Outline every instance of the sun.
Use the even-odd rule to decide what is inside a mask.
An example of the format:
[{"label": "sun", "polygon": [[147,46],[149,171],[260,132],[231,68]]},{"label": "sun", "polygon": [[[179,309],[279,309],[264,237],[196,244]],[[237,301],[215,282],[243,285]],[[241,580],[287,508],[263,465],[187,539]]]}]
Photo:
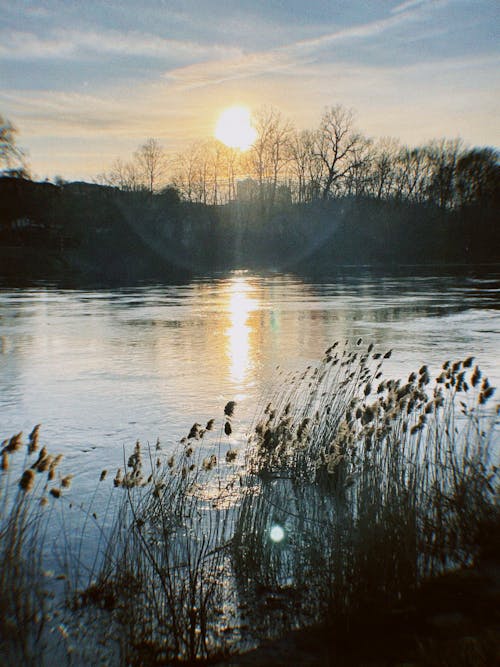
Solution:
[{"label": "sun", "polygon": [[246,107],[240,106],[233,106],[223,111],[217,122],[215,130],[215,137],[229,147],[237,148],[243,151],[248,150],[254,142],[257,134],[251,123],[250,112]]}]

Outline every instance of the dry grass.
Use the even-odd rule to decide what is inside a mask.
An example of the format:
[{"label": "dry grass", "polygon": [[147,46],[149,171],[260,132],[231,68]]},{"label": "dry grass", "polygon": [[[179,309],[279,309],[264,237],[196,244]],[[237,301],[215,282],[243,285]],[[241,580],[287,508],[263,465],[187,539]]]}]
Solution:
[{"label": "dry grass", "polygon": [[[492,527],[499,527],[498,470],[490,461],[490,448],[495,416],[484,407],[494,393],[470,359],[446,364],[433,384],[426,366],[411,374],[407,382],[380,380],[381,354],[361,349],[359,340],[355,350],[329,349],[323,362],[288,383],[289,391],[267,406],[252,436],[245,489],[235,533],[234,552],[241,592],[255,611],[249,625],[263,624],[277,630],[319,620],[332,622],[387,608],[412,594],[422,580],[451,568],[470,564],[491,548]],[[273,524],[283,527],[285,538],[277,544],[269,538]],[[276,604],[284,611],[280,616],[275,613]]]},{"label": "dry grass", "polygon": [[[221,437],[226,437],[229,424],[234,412],[234,402],[227,405],[223,425],[226,435],[213,435],[214,419],[205,428],[195,423],[174,454],[163,455],[159,443],[154,453],[147,449],[148,476],[144,472],[142,447],[138,443],[128,459],[125,474],[119,471],[113,483],[125,491],[97,579],[80,595],[80,604],[93,603],[106,608],[120,628],[121,653],[126,664],[172,663],[225,655],[228,642],[221,628],[228,628],[229,612],[227,574],[230,570],[231,520],[233,516],[234,480],[231,479],[236,450],[229,449],[222,461],[221,458]],[[208,454],[216,448],[220,455]]]},{"label": "dry grass", "polygon": [[56,485],[56,470],[62,458],[50,455],[45,447],[39,450],[39,425],[31,433],[25,446],[21,432],[1,443],[2,471],[0,475],[0,558],[2,565],[0,572],[0,639],[4,664],[35,665],[43,664],[42,656],[47,653],[48,637],[54,626],[54,619],[51,613],[51,598],[44,565],[47,530],[52,514],[52,507],[62,493]]},{"label": "dry grass", "polygon": [[[494,391],[470,358],[445,364],[433,382],[425,365],[404,382],[381,379],[381,365],[385,356],[358,342],[354,347],[333,345],[319,364],[286,379],[255,424],[243,453],[234,447],[234,401],[227,403],[221,422],[195,423],[173,452],[157,442],[154,448],[137,443],[114,477],[103,469],[96,487],[108,486],[110,499],[100,518],[92,510],[93,498],[78,525],[81,537],[75,539],[64,501],[73,476],[58,474],[59,458],[39,446],[39,428],[35,428],[25,446],[19,433],[2,444],[0,482],[0,550],[5,566],[0,573],[1,639],[13,664],[40,664],[52,650],[46,640],[54,603],[48,596],[43,567],[48,522],[56,502],[61,511],[60,555],[68,602],[66,618],[85,619],[87,634],[72,630],[73,652],[92,661],[106,649],[110,664],[167,664],[213,660],[241,647],[314,622],[346,624],[409,600],[422,582],[451,569],[499,557],[498,470],[489,459],[497,410],[488,407]],[[88,633],[98,635],[103,646],[89,645]],[[90,526],[100,538],[89,544]],[[109,530],[112,507],[118,508]]]}]

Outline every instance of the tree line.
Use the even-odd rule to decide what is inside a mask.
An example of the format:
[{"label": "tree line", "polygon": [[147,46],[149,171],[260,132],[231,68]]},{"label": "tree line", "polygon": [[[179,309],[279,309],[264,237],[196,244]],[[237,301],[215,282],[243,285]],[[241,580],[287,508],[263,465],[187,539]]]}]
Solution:
[{"label": "tree line", "polygon": [[393,138],[369,139],[356,128],[353,111],[337,105],[325,109],[316,129],[297,130],[276,108],[264,107],[254,113],[253,122],[257,135],[251,148],[244,152],[226,146],[216,139],[197,142],[175,155],[168,155],[157,139],[150,139],[140,147],[130,161],[117,159],[109,170],[98,177],[97,181],[130,191],[147,190],[153,193],[168,185],[175,187],[183,200],[208,205],[224,204],[236,200],[257,202],[267,211],[285,203],[304,203],[343,197],[367,197],[380,200],[408,201],[414,203],[431,203],[443,209],[453,209],[498,198],[500,175],[500,154],[492,147],[468,147],[459,139],[438,139],[412,148]]},{"label": "tree line", "polygon": [[353,113],[340,106],[326,109],[317,129],[298,131],[274,109],[260,109],[255,115],[256,138],[250,150],[243,152],[227,147],[214,139],[196,144],[176,155],[168,155],[157,139],[149,139],[127,160],[118,160],[93,183],[75,182],[38,183],[26,178],[25,156],[16,143],[15,127],[0,118],[0,273],[36,272],[41,276],[62,271],[92,279],[160,279],[173,272],[201,272],[239,268],[292,270],[301,273],[327,273],[337,266],[465,265],[498,263],[500,182],[499,154],[494,148],[468,148],[458,140],[439,140],[412,149],[391,138],[371,142],[354,128]]},{"label": "tree line", "polygon": [[[256,139],[248,151],[230,148],[214,138],[194,143],[175,156],[168,153],[157,139],[150,138],[141,145],[129,160],[117,158],[108,170],[96,176],[95,182],[116,187],[123,191],[158,193],[167,188],[175,188],[183,201],[219,206],[235,200],[257,203],[262,210],[269,211],[288,203],[304,203],[346,197],[367,197],[380,200],[391,200],[434,204],[443,209],[455,209],[481,202],[498,201],[500,174],[500,153],[493,147],[468,147],[459,139],[439,139],[412,148],[393,138],[369,139],[355,127],[354,112],[338,104],[325,109],[316,128],[299,130],[274,107],[262,107],[253,114],[253,125],[256,131]],[[28,176],[25,153],[17,146],[15,126],[0,115],[0,169],[4,175]]]}]

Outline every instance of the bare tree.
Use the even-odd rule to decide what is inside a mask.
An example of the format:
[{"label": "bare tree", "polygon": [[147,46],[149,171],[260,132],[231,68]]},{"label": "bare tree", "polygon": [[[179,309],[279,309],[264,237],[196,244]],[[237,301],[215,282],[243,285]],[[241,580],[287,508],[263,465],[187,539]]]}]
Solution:
[{"label": "bare tree", "polygon": [[258,182],[261,202],[267,201],[271,207],[273,206],[280,177],[291,158],[290,147],[293,134],[293,128],[290,122],[283,119],[279,111],[271,107],[261,107],[254,116],[254,126],[257,132],[257,136],[254,143],[249,152],[248,159],[250,173],[255,176]]},{"label": "bare tree", "polygon": [[28,175],[24,152],[16,145],[16,140],[17,128],[7,119],[0,115],[0,169],[5,169],[8,173],[25,176]]},{"label": "bare tree", "polygon": [[174,181],[178,181],[185,196],[190,200],[212,205],[225,203],[234,193],[236,172],[237,167],[236,152],[216,139],[210,139],[204,142],[193,144],[188,151],[179,156]]},{"label": "bare tree", "polygon": [[320,188],[322,165],[315,154],[315,133],[309,130],[304,130],[299,132],[295,132],[290,143],[290,154],[291,158],[289,168],[290,174],[295,183],[295,200],[300,203],[310,201],[317,198]]},{"label": "bare tree", "polygon": [[227,191],[228,187],[225,173],[226,167],[227,151],[233,149],[228,149],[223,143],[216,139],[211,139],[202,144],[200,150],[203,170],[200,174],[204,181],[205,203],[216,205],[226,202],[228,197]]},{"label": "bare tree", "polygon": [[126,191],[138,191],[144,189],[144,183],[141,179],[137,166],[134,162],[121,160],[121,158],[117,158],[113,163],[109,171],[99,175],[96,180],[101,183],[117,187],[121,190]]},{"label": "bare tree", "polygon": [[195,142],[186,150],[182,153],[178,154],[175,160],[175,168],[172,181],[186,201],[207,204],[217,203],[219,195],[219,174],[220,150],[214,146],[215,140],[205,142]]},{"label": "bare tree", "polygon": [[433,141],[426,147],[430,170],[430,180],[428,188],[428,194],[429,198],[442,208],[452,207],[455,199],[456,184],[455,181],[458,161],[462,152],[462,143],[460,139],[448,140],[444,139],[440,141]]},{"label": "bare tree", "polygon": [[396,178],[396,168],[398,157],[401,151],[401,147],[398,140],[391,138],[383,138],[376,143],[374,147],[370,173],[370,186],[372,195],[378,199],[387,199],[393,195],[394,191],[394,185]]},{"label": "bare tree", "polygon": [[166,157],[163,149],[157,140],[153,138],[149,138],[135,153],[135,157],[139,171],[143,178],[150,193],[153,194],[159,185],[159,182],[165,174],[166,166]]},{"label": "bare tree", "polygon": [[172,179],[173,184],[178,190],[183,198],[188,201],[194,201],[195,195],[195,182],[196,164],[198,152],[198,148],[194,143],[185,151],[176,155],[174,161],[174,171]]},{"label": "bare tree", "polygon": [[397,160],[396,195],[397,199],[407,199],[411,201],[420,202],[424,201],[428,192],[429,176],[429,169],[430,165],[427,150],[423,147],[403,147],[400,152]]},{"label": "bare tree", "polygon": [[324,200],[329,197],[334,189],[339,189],[343,179],[359,166],[356,157],[356,153],[362,142],[362,137],[353,130],[353,112],[338,105],[326,109],[322,117],[319,128],[316,134],[315,154],[321,162],[323,167],[322,188],[321,196]]},{"label": "bare tree", "polygon": [[349,157],[347,163],[350,168],[347,172],[344,178],[344,193],[358,197],[365,196],[368,194],[370,186],[370,170],[373,159],[373,144],[371,140],[364,137],[360,136]]},{"label": "bare tree", "polygon": [[239,152],[233,148],[228,146],[223,146],[223,162],[225,177],[227,181],[227,200],[230,201],[236,199],[236,178],[241,172],[241,161]]}]

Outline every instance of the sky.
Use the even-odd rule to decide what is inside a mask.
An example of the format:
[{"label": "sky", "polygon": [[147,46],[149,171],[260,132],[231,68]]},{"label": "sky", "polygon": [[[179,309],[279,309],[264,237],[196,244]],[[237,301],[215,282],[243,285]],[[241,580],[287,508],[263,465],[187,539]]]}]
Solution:
[{"label": "sky", "polygon": [[38,177],[90,178],[109,168],[115,157],[126,159],[149,137],[157,138],[169,153],[181,151],[194,141],[212,136],[219,114],[236,103],[254,109],[264,105],[277,107],[298,129],[316,127],[325,107],[341,104],[354,110],[357,128],[371,138],[394,136],[411,145],[442,137],[461,137],[467,144],[500,146],[500,0],[140,0],[0,0],[0,114],[11,120],[19,129],[18,142],[27,152],[32,172]]}]

